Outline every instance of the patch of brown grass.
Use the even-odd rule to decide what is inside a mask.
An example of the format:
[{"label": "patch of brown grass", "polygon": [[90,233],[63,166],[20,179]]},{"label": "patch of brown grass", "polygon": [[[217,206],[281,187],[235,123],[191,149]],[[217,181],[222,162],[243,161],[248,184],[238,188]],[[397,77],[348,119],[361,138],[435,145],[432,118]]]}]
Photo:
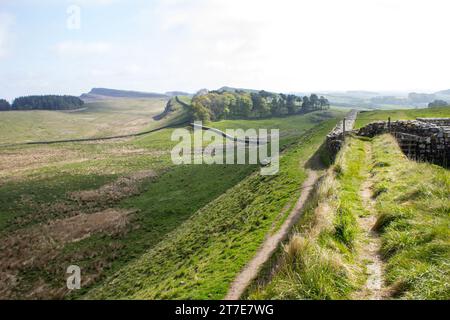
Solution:
[{"label": "patch of brown grass", "polygon": [[[0,240],[2,244],[3,248],[0,252],[0,298],[6,298],[11,297],[14,288],[21,281],[18,277],[19,271],[28,268],[41,268],[46,266],[46,264],[56,257],[63,248],[65,244],[80,241],[96,233],[117,234],[123,231],[128,224],[130,215],[134,211],[130,210],[110,209],[90,214],[81,214],[71,217],[52,221],[47,224],[35,226],[17,231],[12,234],[7,236]],[[44,282],[38,285],[36,283],[30,291],[30,297],[40,296],[47,286]]]},{"label": "patch of brown grass", "polygon": [[140,185],[143,180],[154,178],[158,175],[152,170],[137,172],[127,176],[122,177],[115,181],[109,184],[107,184],[96,190],[88,190],[68,193],[68,198],[80,204],[95,203],[96,205],[116,202],[122,199],[139,193]]}]

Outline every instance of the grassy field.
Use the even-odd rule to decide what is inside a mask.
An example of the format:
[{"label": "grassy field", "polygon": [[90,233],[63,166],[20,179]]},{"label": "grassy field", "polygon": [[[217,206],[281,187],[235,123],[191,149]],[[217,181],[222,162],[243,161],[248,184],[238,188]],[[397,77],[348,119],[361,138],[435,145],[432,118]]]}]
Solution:
[{"label": "grassy field", "polygon": [[371,122],[378,121],[387,121],[390,116],[392,121],[399,120],[412,120],[418,117],[427,117],[442,118],[446,118],[450,117],[450,107],[440,107],[438,108],[410,109],[400,110],[384,110],[365,112],[360,113],[355,124],[355,128],[360,128]]},{"label": "grassy field", "polygon": [[374,203],[373,210],[376,217],[375,229],[381,239],[380,253],[385,264],[382,276],[384,280],[383,291],[384,298],[419,299],[449,299],[450,268],[448,263],[450,256],[450,172],[446,169],[426,163],[418,163],[407,159],[391,136],[385,135],[371,139],[350,138],[334,164],[319,184],[306,212],[297,229],[285,246],[261,274],[247,293],[249,299],[347,299],[358,298],[365,285],[367,275],[366,264],[362,255],[367,242],[356,220],[369,215],[368,207],[364,205],[361,193],[367,180],[371,181],[370,193]]},{"label": "grassy field", "polygon": [[13,111],[0,113],[0,144],[5,144],[32,141],[53,140],[76,138],[86,138],[119,135],[138,132],[151,127],[155,124],[152,117],[161,113],[164,109],[167,101],[163,99],[114,99],[88,103],[78,111]]},{"label": "grassy field", "polygon": [[296,115],[287,117],[283,117],[255,120],[227,120],[206,124],[222,130],[231,129],[258,129],[262,128],[275,129],[280,129],[280,145],[283,146],[296,141],[305,131],[322,122],[329,119],[336,118],[338,119],[343,118],[344,113],[341,110],[332,110],[312,112],[304,115]]},{"label": "grassy field", "polygon": [[300,193],[299,187],[305,178],[304,164],[317,150],[322,143],[324,136],[334,127],[335,121],[328,121],[315,127],[301,137],[297,144],[286,151],[281,160],[280,174],[275,176],[261,176],[256,172],[198,211],[175,230],[167,235],[165,239],[141,257],[125,267],[99,287],[88,293],[87,298],[115,299],[120,298],[157,299],[218,299],[224,297],[231,282],[239,271],[254,254],[268,232],[278,225],[277,220],[286,218],[280,214],[286,206],[292,206]]},{"label": "grassy field", "polygon": [[[317,114],[291,118],[265,120],[256,127],[278,128],[283,132],[291,132],[285,146],[302,137],[305,148],[289,161],[291,167],[278,181],[286,184],[278,194],[273,183],[274,192],[270,197],[264,193],[265,183],[270,184],[253,173],[258,167],[249,165],[229,166],[215,165],[187,166],[173,166],[170,157],[170,151],[176,143],[171,141],[172,129],[166,129],[140,137],[97,142],[28,146],[1,147],[0,152],[0,239],[7,249],[0,252],[0,297],[45,298],[81,298],[93,288],[98,292],[107,292],[105,279],[130,268],[131,264],[161,247],[170,246],[174,238],[188,242],[185,226],[201,218],[203,231],[213,235],[210,231],[222,228],[221,216],[213,203],[219,201],[228,214],[233,214],[237,201],[247,201],[257,220],[269,221],[286,197],[293,196],[305,172],[291,170],[311,154],[335,121],[331,117],[343,115],[335,112],[330,114]],[[8,122],[1,122],[3,132],[16,130],[15,141],[67,138],[63,133],[66,123],[82,121],[81,113],[90,112],[86,110],[78,114],[55,112],[52,116],[65,118],[61,121],[42,119],[50,128],[46,132],[18,129],[12,118],[23,116],[18,125],[31,121],[32,113],[1,113],[11,118]],[[193,256],[209,258],[211,253],[211,261],[196,267],[205,269],[205,276],[210,273],[229,280],[236,270],[224,272],[217,265],[217,251],[223,242],[204,249],[192,245]],[[121,112],[145,118],[147,128],[154,123],[145,116],[148,110],[141,114],[135,108],[125,111],[115,104],[110,108],[102,104],[92,108],[107,124],[111,120],[124,121]],[[65,284],[65,268],[72,264],[81,265],[84,274],[83,289],[69,296]],[[235,267],[244,264],[263,236],[263,231],[241,235],[251,227],[247,224],[244,229],[239,229],[235,236],[250,241]],[[175,285],[179,276],[173,269],[155,276],[149,275],[148,281],[159,280]],[[241,184],[246,185],[242,192],[243,199],[238,200],[227,191]],[[219,280],[211,282],[218,287],[210,292],[216,297],[223,293],[225,282]],[[168,296],[186,296],[194,284],[191,288],[187,284],[181,292],[167,292]],[[194,294],[198,297],[206,297],[207,288],[203,286]],[[257,207],[250,206],[252,194],[257,198],[261,197]],[[268,218],[256,208],[264,207],[267,199]],[[230,252],[239,251],[237,239]],[[307,130],[318,125],[313,133],[305,136]],[[77,134],[88,134],[80,125]],[[218,200],[223,197],[234,199],[223,203]],[[209,215],[215,217],[209,226]],[[220,122],[217,126],[228,127]],[[124,296],[123,290],[116,293]],[[137,283],[144,279],[136,278]],[[103,134],[108,131],[96,131]],[[297,130],[292,132],[297,123]]]}]

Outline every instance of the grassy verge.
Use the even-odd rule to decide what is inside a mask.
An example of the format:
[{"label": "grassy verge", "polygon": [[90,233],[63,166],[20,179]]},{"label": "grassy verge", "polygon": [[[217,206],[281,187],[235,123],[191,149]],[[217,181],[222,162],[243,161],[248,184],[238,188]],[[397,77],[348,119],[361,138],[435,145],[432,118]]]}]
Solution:
[{"label": "grassy verge", "polygon": [[[410,161],[405,157],[392,136],[384,135],[370,140],[354,138],[349,139],[332,168],[320,182],[296,231],[271,264],[249,290],[248,297],[252,299],[343,299],[352,298],[352,293],[360,288],[365,278],[358,252],[364,241],[354,218],[366,214],[359,192],[364,181],[370,176],[374,183],[372,193],[375,200],[375,212],[378,216],[375,228],[380,234],[382,242],[381,253],[386,264],[384,278],[388,292],[393,298],[412,299],[450,299],[450,202],[450,171],[434,165]],[[370,147],[374,150],[369,160],[365,151]]]},{"label": "grassy verge", "polygon": [[359,231],[355,216],[366,214],[359,196],[359,190],[365,177],[365,161],[364,142],[358,139],[350,139],[336,159],[336,164],[328,170],[317,186],[313,195],[309,200],[306,210],[295,231],[283,249],[255,282],[248,292],[248,299],[340,299],[349,298],[352,291],[360,285],[362,279],[361,268],[356,262],[357,247]]},{"label": "grassy verge", "polygon": [[394,139],[386,135],[374,139],[374,165],[372,171],[375,180],[374,193],[377,197],[376,207],[379,214],[377,226],[382,236],[382,253],[387,262],[386,271],[387,284],[391,286],[392,293],[394,297],[410,299],[450,299],[450,171],[437,166],[425,163],[418,163],[409,160],[403,155]]}]

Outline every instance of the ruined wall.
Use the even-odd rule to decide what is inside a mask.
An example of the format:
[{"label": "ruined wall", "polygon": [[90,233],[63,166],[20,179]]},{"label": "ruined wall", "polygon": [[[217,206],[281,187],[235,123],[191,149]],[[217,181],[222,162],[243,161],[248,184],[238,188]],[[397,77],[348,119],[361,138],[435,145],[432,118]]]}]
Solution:
[{"label": "ruined wall", "polygon": [[419,118],[421,119],[406,121],[397,121],[389,123],[385,121],[371,123],[357,131],[357,135],[371,137],[385,133],[390,133],[395,136],[402,150],[409,158],[420,161],[426,161],[441,165],[448,167],[450,166],[450,119],[429,119]]},{"label": "ruined wall", "polygon": [[450,118],[417,118],[417,121],[434,124],[438,126],[450,126]]},{"label": "ruined wall", "polygon": [[[326,140],[326,146],[330,156],[334,159],[336,155],[342,147],[345,139],[344,128],[344,121],[340,121],[336,127],[327,135]],[[345,132],[351,131],[353,129],[355,121],[357,116],[357,111],[352,109],[345,118]]]}]

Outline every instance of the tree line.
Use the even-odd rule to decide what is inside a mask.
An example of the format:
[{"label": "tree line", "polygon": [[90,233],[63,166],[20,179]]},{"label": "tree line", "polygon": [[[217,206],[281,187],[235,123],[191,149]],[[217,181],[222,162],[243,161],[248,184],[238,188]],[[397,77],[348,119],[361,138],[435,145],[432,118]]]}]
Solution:
[{"label": "tree line", "polygon": [[77,109],[83,106],[84,102],[79,98],[74,96],[64,95],[44,95],[40,96],[28,96],[16,98],[11,105],[8,101],[1,99],[0,102],[0,111],[17,110],[66,110]]},{"label": "tree line", "polygon": [[11,106],[9,102],[7,100],[1,99],[0,100],[0,111],[7,111],[11,110]]},{"label": "tree line", "polygon": [[328,100],[322,96],[314,94],[302,97],[290,94],[276,94],[265,91],[251,92],[236,90],[235,92],[223,91],[213,91],[206,93],[197,94],[192,100],[191,105],[192,120],[215,121],[227,119],[252,119],[263,118],[273,116],[279,116],[299,114],[320,110],[328,109],[330,105]]},{"label": "tree line", "polygon": [[449,106],[449,103],[443,100],[434,100],[434,101],[428,104],[429,109],[430,108],[439,107],[445,107]]}]

